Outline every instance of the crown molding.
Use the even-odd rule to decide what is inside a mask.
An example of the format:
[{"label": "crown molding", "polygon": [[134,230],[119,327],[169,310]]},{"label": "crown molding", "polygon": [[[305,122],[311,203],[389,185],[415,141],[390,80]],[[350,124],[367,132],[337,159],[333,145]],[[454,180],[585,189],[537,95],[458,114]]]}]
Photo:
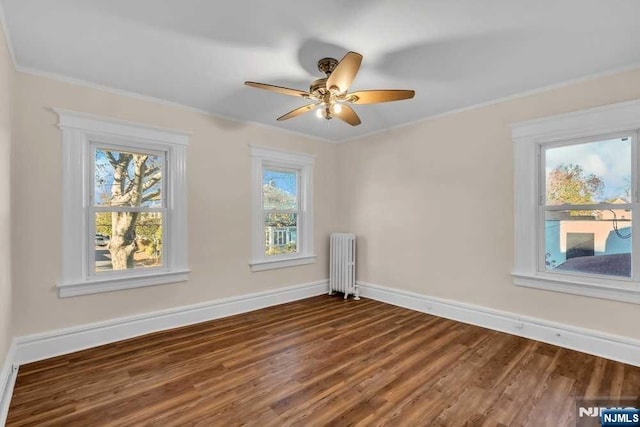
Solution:
[{"label": "crown molding", "polygon": [[251,125],[265,129],[275,131],[325,143],[335,144],[338,142],[335,141],[272,125],[249,120],[244,120],[227,116],[179,103],[127,90],[119,89],[66,76],[19,65],[16,65],[16,71],[23,74],[50,79],[64,83],[81,86],[111,94],[117,95],[173,108],[194,113],[200,114],[217,119],[228,121],[245,125]]},{"label": "crown molding", "polygon": [[348,138],[338,141],[340,143],[353,142],[373,136],[394,130],[412,126],[429,121],[490,106],[516,100],[523,98],[582,83],[618,74],[635,70],[640,70],[640,62],[626,66],[567,80],[522,92],[491,100],[432,115],[412,121],[361,135]]},{"label": "crown molding", "polygon": [[205,115],[209,117],[230,121],[236,123],[247,124],[304,138],[331,144],[338,144],[357,141],[395,130],[413,126],[428,121],[519,99],[572,85],[629,71],[640,69],[640,62],[580,77],[575,78],[498,98],[427,116],[419,119],[359,135],[338,140],[334,140],[255,121],[240,119],[179,103],[127,90],[119,89],[59,74],[19,65],[17,61],[6,20],[2,0],[0,0],[0,24],[4,32],[6,43],[16,71],[22,73],[91,88],[105,92],[176,108]]}]

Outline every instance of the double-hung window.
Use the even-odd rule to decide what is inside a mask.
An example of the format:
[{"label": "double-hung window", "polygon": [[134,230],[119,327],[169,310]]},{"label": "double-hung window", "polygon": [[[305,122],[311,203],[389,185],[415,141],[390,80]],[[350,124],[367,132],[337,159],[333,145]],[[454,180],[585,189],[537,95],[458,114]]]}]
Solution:
[{"label": "double-hung window", "polygon": [[258,271],[312,263],[316,260],[313,251],[313,197],[312,188],[314,157],[306,154],[293,153],[251,146],[252,166],[252,256],[250,263],[252,271]]},{"label": "double-hung window", "polygon": [[515,192],[515,256],[514,281],[516,285],[630,302],[640,303],[640,245],[638,185],[638,136],[640,128],[640,102],[627,102],[513,125]]},{"label": "double-hung window", "polygon": [[593,139],[557,143],[540,146],[540,161],[543,191],[540,196],[539,226],[541,231],[539,260],[544,263],[539,270],[571,276],[580,275],[608,278],[632,278],[632,216],[635,209],[631,196],[635,186],[632,179],[632,153],[635,149],[636,132],[626,132],[620,135],[603,136]]},{"label": "double-hung window", "polygon": [[186,150],[188,135],[182,132],[157,128],[67,111],[58,110],[63,137],[63,194],[62,279],[58,286],[60,295],[64,297],[184,281],[188,279],[186,226]]}]

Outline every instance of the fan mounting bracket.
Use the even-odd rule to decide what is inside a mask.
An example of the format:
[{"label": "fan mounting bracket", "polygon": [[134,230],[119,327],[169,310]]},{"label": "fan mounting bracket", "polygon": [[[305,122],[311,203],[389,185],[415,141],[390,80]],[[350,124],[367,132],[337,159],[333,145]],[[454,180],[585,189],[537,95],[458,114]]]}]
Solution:
[{"label": "fan mounting bracket", "polygon": [[330,75],[338,64],[339,61],[334,58],[324,58],[319,60],[317,64],[318,66],[319,71],[320,71],[324,73],[328,76]]}]

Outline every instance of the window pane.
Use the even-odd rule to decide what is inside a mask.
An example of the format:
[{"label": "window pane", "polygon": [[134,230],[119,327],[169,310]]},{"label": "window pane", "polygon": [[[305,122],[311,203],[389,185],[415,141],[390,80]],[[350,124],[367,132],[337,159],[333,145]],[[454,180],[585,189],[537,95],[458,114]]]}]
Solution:
[{"label": "window pane", "polygon": [[298,176],[297,172],[293,171],[284,171],[264,169],[263,174],[263,210],[297,210]]},{"label": "window pane", "polygon": [[265,250],[265,255],[269,256],[272,255],[297,253],[297,214],[265,213],[264,218]]},{"label": "window pane", "polygon": [[631,277],[631,253],[632,249],[631,228],[631,211],[623,209],[608,210],[582,211],[577,210],[555,211],[547,211],[545,219],[545,263],[547,271],[573,272],[614,276]]},{"label": "window pane", "polygon": [[571,204],[575,205],[584,204],[609,203],[617,201],[630,202],[631,184],[631,138],[627,137],[545,149],[546,199],[546,205],[552,205]]},{"label": "window pane", "polygon": [[155,267],[162,266],[162,242],[163,218],[161,213],[155,212],[100,212],[96,214],[95,247],[95,272]]},{"label": "window pane", "polygon": [[162,207],[162,157],[157,155],[102,149],[95,149],[95,182],[94,197],[96,206],[129,206]]}]

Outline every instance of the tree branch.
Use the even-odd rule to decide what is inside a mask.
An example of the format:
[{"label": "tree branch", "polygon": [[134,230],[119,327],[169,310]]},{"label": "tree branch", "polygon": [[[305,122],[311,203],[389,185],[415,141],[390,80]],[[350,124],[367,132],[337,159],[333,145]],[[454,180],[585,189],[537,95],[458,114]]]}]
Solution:
[{"label": "tree branch", "polygon": [[114,197],[113,197],[111,201],[111,206],[125,206],[129,205],[132,199],[132,192],[128,192],[120,196]]},{"label": "tree branch", "polygon": [[111,151],[105,151],[106,157],[107,155],[108,160],[112,166],[112,167],[116,168],[118,164],[118,160],[116,160]]},{"label": "tree branch", "polygon": [[153,174],[161,170],[159,166],[154,166],[154,167],[147,169],[144,174],[145,177],[151,176]]},{"label": "tree branch", "polygon": [[132,180],[130,178],[126,189],[124,193],[125,194],[129,194],[133,188],[135,184],[136,183]]},{"label": "tree branch", "polygon": [[153,200],[160,196],[161,192],[160,190],[156,190],[156,191],[150,193],[146,195],[142,198],[142,203],[152,200]]},{"label": "tree branch", "polygon": [[149,178],[149,180],[144,183],[142,190],[143,192],[146,191],[151,188],[159,182],[160,182],[161,178],[161,174],[159,173]]},{"label": "tree branch", "polygon": [[[119,157],[114,166],[114,179],[112,185],[112,198],[117,198],[123,195],[124,190],[127,179],[127,172],[128,166],[132,158],[130,154],[121,153]],[[110,152],[110,159],[115,159]]]}]

